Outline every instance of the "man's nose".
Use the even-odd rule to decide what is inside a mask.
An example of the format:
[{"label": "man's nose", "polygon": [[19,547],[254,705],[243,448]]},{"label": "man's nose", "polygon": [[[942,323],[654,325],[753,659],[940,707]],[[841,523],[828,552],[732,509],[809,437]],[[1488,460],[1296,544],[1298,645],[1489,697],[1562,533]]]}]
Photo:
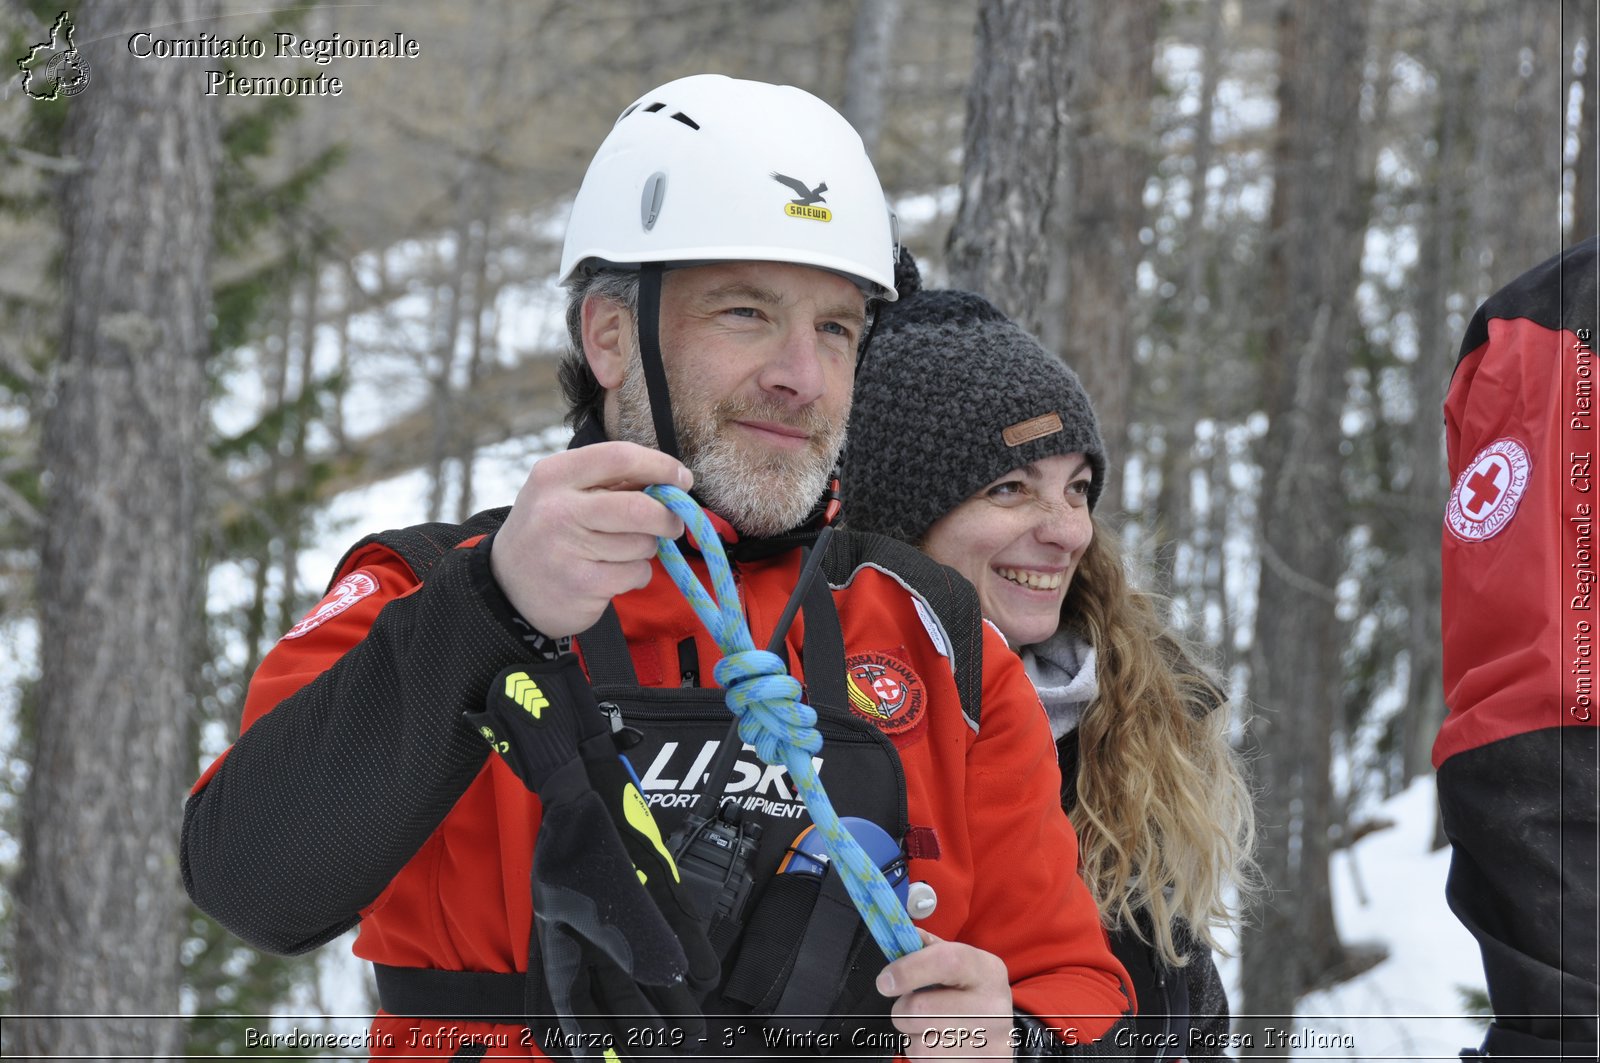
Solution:
[{"label": "man's nose", "polygon": [[778,341],[778,348],[760,373],[759,382],[763,389],[783,393],[788,400],[798,405],[806,405],[822,397],[827,387],[822,362],[823,353],[816,330],[808,325],[794,324],[783,330]]}]

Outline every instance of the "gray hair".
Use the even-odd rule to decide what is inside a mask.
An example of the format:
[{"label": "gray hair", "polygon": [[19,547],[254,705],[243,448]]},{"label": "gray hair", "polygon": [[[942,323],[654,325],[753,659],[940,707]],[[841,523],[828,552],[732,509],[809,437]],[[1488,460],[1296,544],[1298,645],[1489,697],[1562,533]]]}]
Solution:
[{"label": "gray hair", "polygon": [[597,420],[601,417],[605,393],[589,366],[583,350],[583,304],[590,295],[604,298],[623,306],[633,315],[635,350],[638,345],[637,311],[639,298],[639,275],[636,271],[605,270],[579,273],[567,282],[566,321],[570,346],[559,368],[558,379],[568,407],[567,422],[574,427],[591,415]]}]

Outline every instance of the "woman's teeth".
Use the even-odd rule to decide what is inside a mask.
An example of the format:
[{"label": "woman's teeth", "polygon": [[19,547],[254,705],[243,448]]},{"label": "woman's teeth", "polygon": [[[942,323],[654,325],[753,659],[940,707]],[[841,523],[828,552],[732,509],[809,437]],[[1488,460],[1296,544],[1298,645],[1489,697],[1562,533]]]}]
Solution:
[{"label": "woman's teeth", "polygon": [[1008,568],[998,568],[994,570],[1003,578],[1031,589],[1047,591],[1059,589],[1063,583],[1064,573],[1058,572],[1046,573]]}]

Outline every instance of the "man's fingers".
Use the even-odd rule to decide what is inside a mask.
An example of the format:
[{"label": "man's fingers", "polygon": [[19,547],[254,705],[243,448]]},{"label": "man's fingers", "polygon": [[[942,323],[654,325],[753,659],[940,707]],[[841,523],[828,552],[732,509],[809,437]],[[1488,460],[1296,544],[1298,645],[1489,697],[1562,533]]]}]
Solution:
[{"label": "man's fingers", "polygon": [[974,984],[979,974],[974,968],[978,951],[956,943],[947,942],[918,927],[924,947],[895,961],[879,973],[876,986],[882,995],[893,997],[935,987],[965,988]]},{"label": "man's fingers", "polygon": [[561,458],[573,460],[576,466],[569,484],[580,489],[635,490],[654,484],[670,484],[689,491],[694,479],[687,468],[675,458],[662,452],[627,442],[608,441],[553,456],[545,461]]},{"label": "man's fingers", "polygon": [[578,503],[578,524],[592,531],[608,535],[643,535],[650,538],[649,553],[654,554],[656,536],[675,539],[684,533],[683,521],[663,504],[640,491],[598,490],[585,495]]},{"label": "man's fingers", "polygon": [[927,988],[905,994],[895,1000],[891,1010],[891,1017],[912,1019],[949,1018],[969,1014],[971,1010],[971,991],[967,989],[957,989],[940,986]]},{"label": "man's fingers", "polygon": [[585,541],[582,560],[606,563],[629,563],[649,560],[656,555],[657,540],[653,535],[636,533],[608,533],[588,536]]}]

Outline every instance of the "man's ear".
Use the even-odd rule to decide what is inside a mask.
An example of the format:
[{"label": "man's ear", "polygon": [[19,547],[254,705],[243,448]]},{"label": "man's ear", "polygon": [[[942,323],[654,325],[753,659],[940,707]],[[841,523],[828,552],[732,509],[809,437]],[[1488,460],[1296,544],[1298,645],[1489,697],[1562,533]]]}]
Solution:
[{"label": "man's ear", "polygon": [[582,334],[585,358],[601,387],[609,391],[621,386],[630,353],[634,324],[633,315],[624,305],[608,297],[590,293],[585,299],[582,309]]}]

